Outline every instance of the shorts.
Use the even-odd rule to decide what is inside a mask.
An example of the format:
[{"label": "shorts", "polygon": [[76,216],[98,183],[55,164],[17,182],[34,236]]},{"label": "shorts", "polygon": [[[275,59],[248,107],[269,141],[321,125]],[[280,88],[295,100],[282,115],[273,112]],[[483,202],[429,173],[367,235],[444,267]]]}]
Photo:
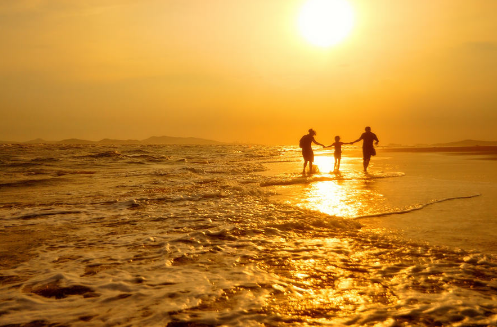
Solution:
[{"label": "shorts", "polygon": [[335,152],[334,155],[335,159],[341,159],[341,152]]},{"label": "shorts", "polygon": [[376,152],[374,147],[363,148],[363,159],[365,160],[369,160],[371,157],[376,155]]},{"label": "shorts", "polygon": [[314,154],[312,149],[307,150],[303,149],[302,150],[302,154],[305,161],[313,162],[314,160]]}]

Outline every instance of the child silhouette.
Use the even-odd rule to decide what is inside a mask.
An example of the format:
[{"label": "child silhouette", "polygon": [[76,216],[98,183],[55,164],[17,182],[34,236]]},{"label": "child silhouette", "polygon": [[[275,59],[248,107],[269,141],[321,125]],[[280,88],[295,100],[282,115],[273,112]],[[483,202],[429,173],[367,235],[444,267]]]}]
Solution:
[{"label": "child silhouette", "polygon": [[340,136],[335,136],[335,142],[327,147],[334,147],[335,149],[334,156],[335,160],[334,165],[334,172],[338,172],[340,168],[341,157],[342,151],[342,145],[347,144],[352,144],[352,142],[347,143],[341,142],[340,141]]}]

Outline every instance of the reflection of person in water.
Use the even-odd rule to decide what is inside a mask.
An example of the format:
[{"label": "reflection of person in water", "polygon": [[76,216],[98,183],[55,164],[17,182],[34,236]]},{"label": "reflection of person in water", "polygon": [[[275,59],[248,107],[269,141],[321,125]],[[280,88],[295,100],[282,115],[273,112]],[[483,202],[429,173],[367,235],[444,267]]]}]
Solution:
[{"label": "reflection of person in water", "polygon": [[313,129],[309,129],[309,133],[303,136],[300,140],[300,146],[302,149],[302,153],[304,160],[303,170],[303,174],[305,174],[305,170],[308,162],[309,162],[309,172],[312,174],[313,163],[314,159],[314,155],[312,147],[312,143],[323,146],[324,148],[324,145],[316,141],[314,137],[316,133]]},{"label": "reflection of person in water", "polygon": [[376,155],[376,151],[374,147],[373,142],[376,141],[375,145],[378,145],[379,141],[376,135],[377,134],[372,133],[370,127],[366,127],[365,129],[365,133],[362,134],[360,138],[355,141],[351,142],[354,143],[363,140],[363,163],[364,171],[367,172],[367,170],[371,157],[372,156]]},{"label": "reflection of person in water", "polygon": [[342,151],[342,145],[347,144],[352,144],[352,142],[348,143],[340,142],[340,136],[336,136],[335,138],[335,142],[327,147],[333,147],[335,148],[334,157],[335,158],[334,169],[335,172],[338,172],[340,168],[341,157]]}]

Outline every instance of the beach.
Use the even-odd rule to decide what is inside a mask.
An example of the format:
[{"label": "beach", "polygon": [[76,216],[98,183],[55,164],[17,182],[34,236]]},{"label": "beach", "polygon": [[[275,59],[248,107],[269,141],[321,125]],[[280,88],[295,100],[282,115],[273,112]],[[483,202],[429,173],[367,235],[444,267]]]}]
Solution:
[{"label": "beach", "polygon": [[491,236],[495,235],[496,162],[478,154],[453,155],[435,151],[414,153],[380,148],[372,161],[369,174],[363,174],[359,147],[344,148],[341,174],[331,173],[333,154],[327,150],[316,151],[317,175],[301,176],[302,161],[299,148],[280,146],[164,146],[2,145],[0,149],[0,215],[2,224],[0,246],[0,326],[406,326],[488,326],[497,324],[497,250]]},{"label": "beach", "polygon": [[497,215],[496,206],[493,199],[497,196],[497,180],[493,161],[497,159],[497,146],[475,146],[473,147],[444,147],[422,148],[385,149],[385,153],[417,153],[421,155],[422,165],[417,162],[405,163],[403,167],[407,174],[415,176],[428,178],[434,182],[425,188],[445,184],[454,190],[466,190],[465,196],[479,195],[465,201],[448,201],[426,209],[422,212],[413,212],[411,217],[403,215],[372,220],[368,223],[407,230],[408,235],[415,238],[429,240],[434,244],[461,247],[471,251],[475,249],[497,255],[497,244],[494,240],[493,234],[497,227]]}]

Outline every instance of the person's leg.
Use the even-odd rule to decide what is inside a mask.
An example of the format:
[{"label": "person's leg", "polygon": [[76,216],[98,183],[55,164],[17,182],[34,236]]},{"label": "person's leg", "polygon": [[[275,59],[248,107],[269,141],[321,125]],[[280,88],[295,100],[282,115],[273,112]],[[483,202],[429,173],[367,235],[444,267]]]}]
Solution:
[{"label": "person's leg", "polygon": [[371,156],[371,155],[369,151],[367,148],[363,148],[363,164],[364,172],[367,172],[367,170]]},{"label": "person's leg", "polygon": [[311,175],[313,172],[313,168],[314,154],[312,150],[311,151],[309,155],[309,165],[310,171],[309,171]]},{"label": "person's leg", "polygon": [[306,170],[308,160],[306,151],[303,148],[302,151],[302,156],[304,161],[303,168],[303,174],[305,174],[305,168]]},{"label": "person's leg", "polygon": [[341,159],[340,157],[338,158],[337,159],[337,166],[336,170],[338,171],[340,169],[340,165]]}]

